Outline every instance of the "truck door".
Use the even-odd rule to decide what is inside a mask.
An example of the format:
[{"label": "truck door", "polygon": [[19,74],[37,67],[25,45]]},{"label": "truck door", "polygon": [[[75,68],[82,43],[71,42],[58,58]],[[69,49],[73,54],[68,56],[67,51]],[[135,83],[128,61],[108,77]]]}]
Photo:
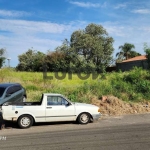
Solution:
[{"label": "truck door", "polygon": [[75,120],[76,116],[75,118],[75,109],[74,105],[70,104],[66,99],[60,96],[47,96],[46,114],[46,121],[71,121]]}]

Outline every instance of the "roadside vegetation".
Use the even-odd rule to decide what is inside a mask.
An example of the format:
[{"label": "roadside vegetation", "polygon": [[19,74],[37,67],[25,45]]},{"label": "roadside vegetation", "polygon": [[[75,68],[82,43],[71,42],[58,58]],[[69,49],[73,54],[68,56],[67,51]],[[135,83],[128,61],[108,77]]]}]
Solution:
[{"label": "roadside vegetation", "polygon": [[[131,102],[142,102],[149,101],[150,99],[150,93],[149,95],[150,87],[150,72],[141,68],[135,68],[129,72],[123,72],[103,73],[99,74],[97,78],[93,80],[92,75],[88,78],[85,80],[80,80],[76,73],[72,75],[72,79],[68,79],[68,74],[64,79],[60,80],[56,79],[54,73],[48,73],[48,76],[53,76],[53,80],[47,79],[43,79],[43,73],[41,72],[18,72],[12,69],[4,68],[0,70],[0,82],[18,82],[20,83],[26,88],[28,96],[28,101],[36,101],[40,100],[40,98],[41,94],[47,92],[56,93],[60,93],[64,95],[70,99],[72,101],[76,101],[80,102],[91,103],[91,101],[93,97],[97,97],[97,99],[99,99],[104,95],[112,95],[121,99],[124,101]],[[86,74],[82,74],[83,76]]]}]

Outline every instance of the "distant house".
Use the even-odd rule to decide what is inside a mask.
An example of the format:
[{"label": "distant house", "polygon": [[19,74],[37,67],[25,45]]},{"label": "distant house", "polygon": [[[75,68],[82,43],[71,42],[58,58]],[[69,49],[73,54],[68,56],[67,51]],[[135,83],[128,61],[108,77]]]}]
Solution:
[{"label": "distant house", "polygon": [[132,69],[134,68],[132,67],[142,67],[143,69],[147,69],[148,67],[148,65],[146,55],[140,55],[142,56],[137,56],[133,58],[125,60],[120,63],[116,63],[116,70],[118,71],[119,70],[124,71],[128,71]]}]

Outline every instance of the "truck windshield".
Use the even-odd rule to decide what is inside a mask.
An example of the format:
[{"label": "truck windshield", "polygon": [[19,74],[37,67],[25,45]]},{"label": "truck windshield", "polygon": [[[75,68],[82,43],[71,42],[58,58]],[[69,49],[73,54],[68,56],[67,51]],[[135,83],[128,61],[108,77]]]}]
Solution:
[{"label": "truck windshield", "polygon": [[2,87],[0,87],[0,96],[1,98],[6,88]]}]

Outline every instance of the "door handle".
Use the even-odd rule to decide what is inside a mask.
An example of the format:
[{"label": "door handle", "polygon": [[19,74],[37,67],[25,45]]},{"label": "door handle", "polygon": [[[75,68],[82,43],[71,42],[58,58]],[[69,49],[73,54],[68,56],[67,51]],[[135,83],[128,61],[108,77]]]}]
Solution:
[{"label": "door handle", "polygon": [[53,107],[46,107],[47,109],[51,109]]}]

